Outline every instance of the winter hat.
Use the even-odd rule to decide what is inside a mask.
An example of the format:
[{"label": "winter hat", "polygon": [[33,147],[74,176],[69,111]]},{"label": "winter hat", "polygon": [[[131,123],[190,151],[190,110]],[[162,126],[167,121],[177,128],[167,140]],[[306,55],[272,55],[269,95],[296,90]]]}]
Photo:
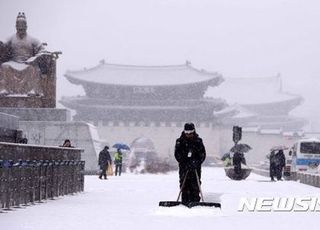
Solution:
[{"label": "winter hat", "polygon": [[193,123],[186,123],[184,126],[184,132],[187,133],[191,133],[195,131],[195,127]]}]

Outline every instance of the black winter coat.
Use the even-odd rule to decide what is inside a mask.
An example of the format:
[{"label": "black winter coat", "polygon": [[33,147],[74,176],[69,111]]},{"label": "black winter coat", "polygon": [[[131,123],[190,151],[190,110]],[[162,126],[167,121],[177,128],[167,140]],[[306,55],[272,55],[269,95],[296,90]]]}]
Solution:
[{"label": "black winter coat", "polygon": [[240,165],[241,167],[241,163],[242,164],[246,165],[246,161],[243,153],[237,152],[235,154],[234,152],[233,159],[233,165]]},{"label": "black winter coat", "polygon": [[107,149],[103,149],[99,154],[99,156],[98,163],[101,169],[105,168],[106,167],[107,167],[109,161],[110,165],[112,161],[111,158],[111,157],[108,150]]},{"label": "black winter coat", "polygon": [[286,162],[285,161],[285,156],[283,152],[279,152],[275,154],[275,162],[276,166],[281,167],[281,168],[284,167]]},{"label": "black winter coat", "polygon": [[201,138],[195,133],[193,137],[191,138],[187,138],[184,133],[183,131],[181,135],[176,141],[175,150],[175,157],[179,164],[180,169],[183,168],[187,169],[190,168],[200,169],[202,164],[206,157],[206,151]]}]

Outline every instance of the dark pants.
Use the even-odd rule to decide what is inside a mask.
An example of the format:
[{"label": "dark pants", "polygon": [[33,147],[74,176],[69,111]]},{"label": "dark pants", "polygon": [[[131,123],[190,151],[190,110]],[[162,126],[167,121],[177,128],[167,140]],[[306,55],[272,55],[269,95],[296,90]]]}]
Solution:
[{"label": "dark pants", "polygon": [[[195,170],[190,170],[182,168],[181,167],[179,171],[180,183],[180,190],[182,186],[183,186],[182,190],[182,203],[187,204],[191,202],[199,202],[200,200],[199,191],[200,193],[200,191],[197,180]],[[198,167],[197,171],[199,178],[199,183],[201,183],[201,179],[200,181],[201,175],[201,169],[199,168]],[[184,186],[183,183],[185,177],[186,175],[186,180],[184,184]],[[188,170],[188,174],[187,172]]]},{"label": "dark pants", "polygon": [[277,180],[281,180],[282,178],[283,171],[283,167],[281,166],[277,166],[276,169],[276,174]]},{"label": "dark pants", "polygon": [[107,177],[106,171],[107,171],[108,166],[106,165],[102,165],[104,166],[100,166],[100,172],[99,177],[101,180],[103,175],[104,179],[108,178]]},{"label": "dark pants", "polygon": [[117,176],[119,173],[119,176],[121,176],[122,166],[122,164],[116,164],[115,172],[115,176]]},{"label": "dark pants", "polygon": [[275,176],[278,179],[276,180],[280,180],[282,178],[283,168],[282,166],[274,164],[271,164],[270,167],[270,176],[273,181]]}]

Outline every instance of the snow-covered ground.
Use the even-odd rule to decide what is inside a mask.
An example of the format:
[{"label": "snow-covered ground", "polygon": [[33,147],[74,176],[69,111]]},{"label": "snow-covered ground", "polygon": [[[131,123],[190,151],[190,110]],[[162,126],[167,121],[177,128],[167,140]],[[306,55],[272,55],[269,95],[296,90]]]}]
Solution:
[{"label": "snow-covered ground", "polygon": [[203,168],[202,182],[205,200],[210,201],[221,201],[222,209],[198,207],[190,209],[184,207],[162,208],[158,207],[159,200],[176,200],[178,192],[178,173],[174,172],[164,175],[146,175],[124,174],[120,177],[111,177],[107,180],[100,180],[95,176],[85,176],[85,192],[80,194],[66,196],[55,200],[7,213],[0,213],[0,230],[21,230],[25,229],[32,230],[57,230],[72,229],[76,230],[117,229],[146,229],[150,230],[165,229],[191,229],[196,230],[211,229],[253,229],[257,230],[266,229],[319,229],[319,213],[310,212],[304,213],[282,212],[273,212],[269,213],[261,212],[237,212],[240,198],[245,197],[265,197],[318,196],[320,189],[295,182],[286,181],[271,183],[268,178],[252,174],[244,181],[232,181],[226,177],[222,168]]}]

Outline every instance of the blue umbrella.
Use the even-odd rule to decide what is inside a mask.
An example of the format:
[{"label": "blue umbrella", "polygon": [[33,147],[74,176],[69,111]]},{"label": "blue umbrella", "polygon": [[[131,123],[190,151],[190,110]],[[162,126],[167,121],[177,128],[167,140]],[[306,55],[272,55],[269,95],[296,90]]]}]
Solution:
[{"label": "blue umbrella", "polygon": [[117,149],[130,150],[130,148],[127,144],[121,143],[117,143],[112,146],[112,147]]}]

